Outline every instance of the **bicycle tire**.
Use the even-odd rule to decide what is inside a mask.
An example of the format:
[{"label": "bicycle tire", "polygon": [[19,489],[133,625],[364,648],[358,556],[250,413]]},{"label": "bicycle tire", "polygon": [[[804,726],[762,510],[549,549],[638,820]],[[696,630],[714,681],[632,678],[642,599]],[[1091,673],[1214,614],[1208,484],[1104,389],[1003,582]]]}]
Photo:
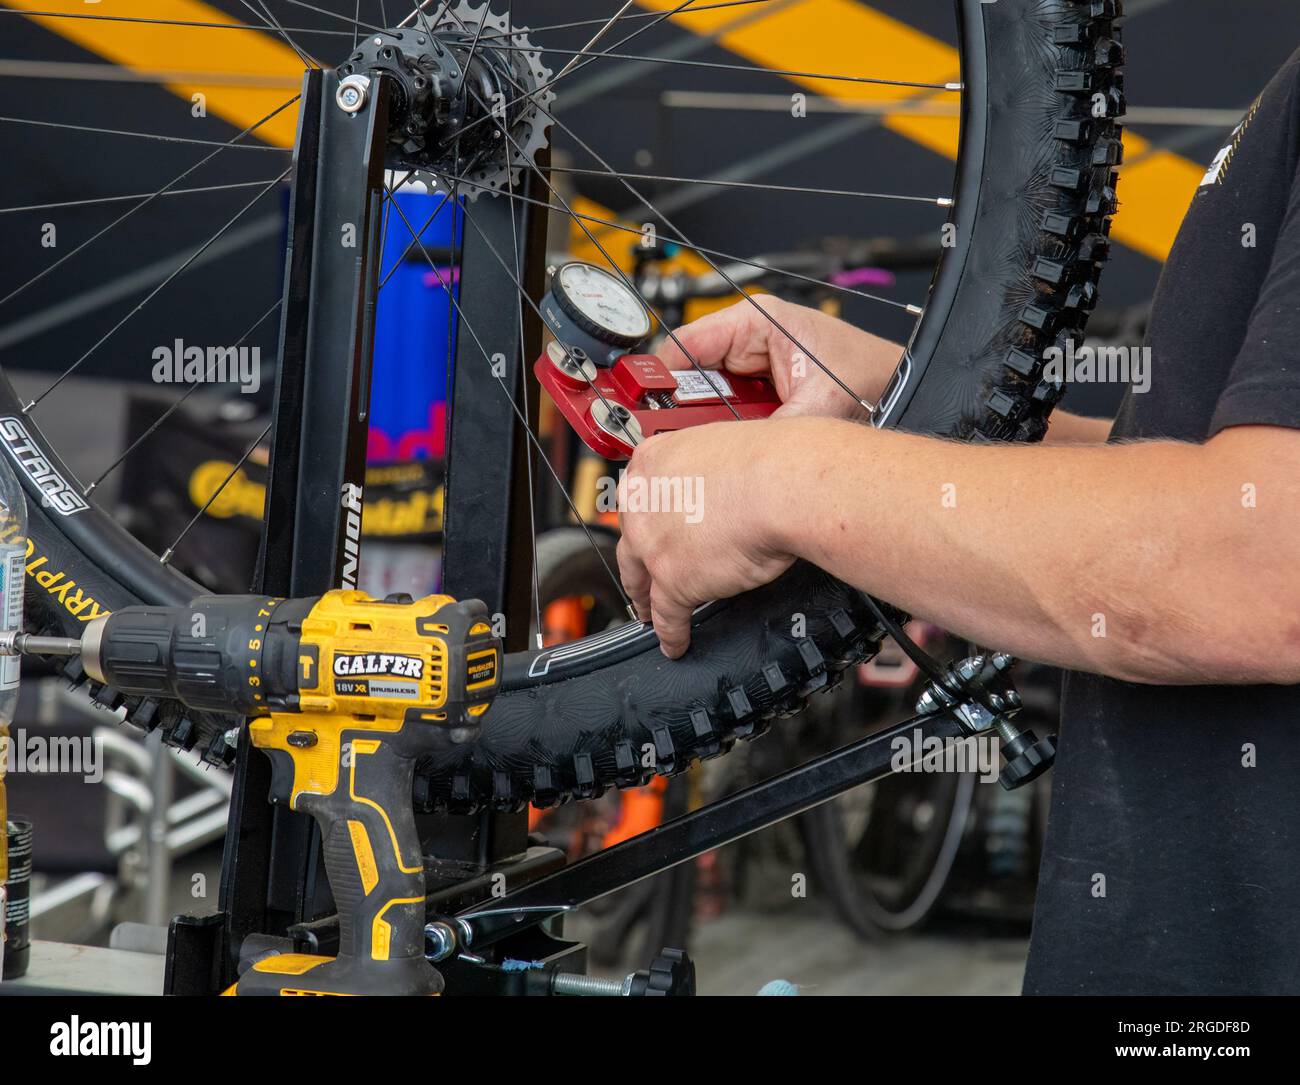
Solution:
[{"label": "bicycle tire", "polygon": [[[1123,113],[1123,50],[1114,21],[1122,15],[1121,0],[957,0],[964,89],[953,246],[945,252],[931,286],[928,305],[873,423],[945,437],[1030,441],[1040,439],[1063,386],[1043,376],[1043,351],[1060,336],[1081,333],[1096,296],[1123,149],[1115,119]],[[631,625],[556,649],[511,655],[503,669],[503,685],[477,741],[427,757],[418,770],[415,797],[420,809],[514,809],[597,795],[610,786],[640,786],[655,772],[672,773],[764,731],[773,717],[793,712],[852,663],[868,657],[883,635],[859,591],[802,562],[776,581],[735,599],[703,607],[695,614],[692,649],[673,663],[660,654],[652,629]],[[39,506],[46,494],[32,477],[19,472],[29,496],[31,541],[45,571],[73,581],[106,610],[134,603],[183,604],[201,589],[163,565],[93,504],[69,516]],[[206,760],[219,764],[233,757],[226,718],[188,716],[169,704],[127,702],[128,717],[144,727],[162,726],[167,742],[202,749]],[[31,618],[40,631],[75,634],[85,618],[39,579]],[[19,420],[54,471],[72,478],[0,379],[0,414]],[[122,702],[114,690],[96,690],[102,704]],[[654,750],[654,768],[641,766],[644,747]],[[791,631],[795,614],[804,616],[804,636]]]},{"label": "bicycle tire", "polygon": [[[694,862],[680,864],[608,896],[587,911],[581,937],[594,964],[607,968],[636,965],[650,959],[665,948],[687,950],[693,921],[697,868]],[[589,592],[597,598],[590,614],[602,616],[621,615],[623,602],[607,577],[603,562],[616,569],[617,533],[600,528],[592,529],[596,547],[589,541],[587,532],[577,525],[565,525],[539,534],[536,551],[538,594],[543,612],[549,600]],[[689,809],[691,780],[679,776],[668,783],[663,795],[663,821],[683,814]],[[551,840],[552,829],[543,822],[541,832]]]}]

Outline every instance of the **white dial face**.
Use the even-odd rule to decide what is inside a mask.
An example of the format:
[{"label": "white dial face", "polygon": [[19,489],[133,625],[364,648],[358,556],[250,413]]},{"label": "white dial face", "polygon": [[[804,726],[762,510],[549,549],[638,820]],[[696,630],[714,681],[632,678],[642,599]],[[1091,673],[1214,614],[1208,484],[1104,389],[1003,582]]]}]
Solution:
[{"label": "white dial face", "polygon": [[559,273],[559,288],[574,306],[586,317],[615,335],[640,338],[647,336],[651,330],[649,315],[636,294],[614,275],[595,266],[579,263],[573,263],[563,266]]}]

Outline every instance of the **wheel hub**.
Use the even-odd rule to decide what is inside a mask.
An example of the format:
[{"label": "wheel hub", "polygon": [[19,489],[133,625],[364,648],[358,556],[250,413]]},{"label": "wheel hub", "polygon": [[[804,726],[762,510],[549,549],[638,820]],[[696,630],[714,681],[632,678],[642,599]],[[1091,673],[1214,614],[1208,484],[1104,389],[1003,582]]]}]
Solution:
[{"label": "wheel hub", "polygon": [[528,28],[514,28],[487,8],[462,2],[445,9],[431,25],[375,32],[360,42],[349,59],[336,70],[340,80],[335,104],[349,114],[363,109],[376,77],[388,77],[390,89],[388,168],[437,174],[441,179],[464,181],[463,194],[470,199],[520,183],[521,169],[533,163],[546,145],[550,122],[548,110],[556,95],[546,86],[552,75],[528,40]]}]

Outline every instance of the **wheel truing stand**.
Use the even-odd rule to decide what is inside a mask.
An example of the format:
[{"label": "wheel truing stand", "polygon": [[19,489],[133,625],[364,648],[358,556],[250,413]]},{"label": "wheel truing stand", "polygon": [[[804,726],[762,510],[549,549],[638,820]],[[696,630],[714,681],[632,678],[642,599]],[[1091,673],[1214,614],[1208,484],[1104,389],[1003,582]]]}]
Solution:
[{"label": "wheel truing stand", "polygon": [[[304,78],[294,162],[279,346],[280,357],[263,543],[253,590],[281,596],[307,596],[355,583],[358,565],[374,320],[378,294],[386,172],[433,168],[460,176],[491,136],[496,119],[485,117],[482,104],[503,81],[537,75],[528,55],[472,46],[457,29],[430,36],[415,28],[372,35],[338,72],[310,70]],[[531,562],[526,434],[511,410],[501,408],[499,383],[536,418],[537,390],[519,362],[540,350],[541,328],[533,318],[501,321],[487,306],[518,291],[492,252],[514,252],[532,290],[544,270],[545,215],[532,212],[537,172],[546,168],[546,154],[528,117],[515,110],[506,123],[523,125],[524,146],[537,152],[529,168],[507,163],[522,212],[513,219],[510,199],[483,198],[459,254],[461,310],[469,323],[492,330],[490,343],[458,336],[454,360],[445,519],[444,590],[484,600],[495,614],[526,615]],[[174,920],[169,941],[166,990],[176,993],[215,993],[234,981],[242,954],[288,945],[329,954],[331,930],[312,931],[333,912],[314,825],[308,817],[268,805],[270,764],[250,747],[246,730],[240,735],[218,915]],[[512,884],[521,884],[563,861],[560,852],[528,846],[525,815],[493,813],[476,818],[424,817],[421,829],[432,898],[460,905],[488,895],[488,869],[508,865]],[[516,620],[506,634],[508,651],[527,647],[527,620]],[[459,214],[459,200],[447,199],[448,214]],[[476,886],[480,897],[459,895]]]},{"label": "wheel truing stand", "polygon": [[[499,77],[506,59],[485,48],[477,68],[462,72],[469,44],[449,42],[441,51],[415,30],[377,35],[338,72],[309,71],[304,80],[290,211],[266,528],[255,590],[301,597],[355,582],[386,169],[466,168],[463,159],[441,159],[450,129],[488,128],[494,121],[444,97],[444,88]],[[941,743],[996,729],[1009,758],[1003,786],[1025,784],[1049,766],[1053,746],[1009,722],[1020,703],[1006,675],[1009,657],[978,657],[958,665],[921,700],[919,716],[566,867],[556,849],[528,847],[523,814],[491,814],[476,819],[433,817],[422,821],[431,957],[439,961],[450,992],[574,993],[597,990],[563,969],[583,968],[584,952],[540,929],[546,920],[886,775],[898,764],[894,739],[905,733]],[[475,225],[460,249],[460,312],[467,324],[492,329],[490,342],[459,336],[454,365],[445,521],[444,588],[457,596],[481,598],[501,614],[526,615],[531,559],[526,435],[516,416],[498,401],[497,372],[511,396],[536,418],[537,387],[519,363],[541,350],[537,320],[500,320],[498,302],[518,290],[494,253],[516,252],[525,287],[539,297],[544,270],[545,220],[529,202],[547,157],[539,147],[534,164],[513,181],[524,217],[512,220],[512,201],[487,197],[476,204]],[[313,824],[303,816],[268,804],[270,764],[251,751],[245,731],[240,740],[218,915],[174,920],[168,950],[167,991],[211,994],[233,982],[241,958],[279,947],[329,954],[338,936]],[[665,953],[638,986],[648,992],[687,993],[688,962]],[[527,622],[515,622],[506,632],[507,649],[526,648]],[[493,876],[504,869],[513,892],[493,900]]]}]

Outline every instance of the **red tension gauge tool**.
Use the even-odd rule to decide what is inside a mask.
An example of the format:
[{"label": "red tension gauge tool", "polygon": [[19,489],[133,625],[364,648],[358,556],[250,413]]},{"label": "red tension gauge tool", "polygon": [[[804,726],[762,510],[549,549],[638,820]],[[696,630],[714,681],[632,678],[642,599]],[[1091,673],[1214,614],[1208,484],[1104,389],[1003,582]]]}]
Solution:
[{"label": "red tension gauge tool", "polygon": [[781,403],[770,381],[690,368],[674,371],[653,355],[640,352],[652,330],[651,316],[633,290],[612,274],[593,265],[569,262],[556,271],[542,306],[543,317],[555,337],[535,363],[534,374],[587,447],[610,460],[628,459],[636,445],[656,434],[719,421],[767,418]]}]

